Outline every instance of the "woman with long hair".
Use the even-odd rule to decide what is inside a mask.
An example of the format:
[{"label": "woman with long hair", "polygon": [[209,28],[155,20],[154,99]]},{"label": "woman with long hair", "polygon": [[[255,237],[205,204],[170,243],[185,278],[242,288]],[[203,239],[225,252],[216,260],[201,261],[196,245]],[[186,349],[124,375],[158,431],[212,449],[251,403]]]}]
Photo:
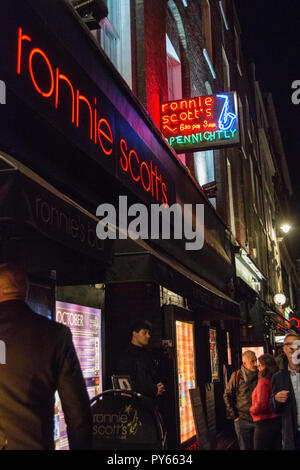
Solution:
[{"label": "woman with long hair", "polygon": [[271,354],[264,354],[258,358],[258,364],[259,376],[258,383],[252,394],[252,405],[250,408],[251,415],[255,424],[254,437],[254,450],[280,450],[282,445],[281,442],[281,419],[280,415],[274,413],[269,407],[269,403],[272,392],[272,385],[271,381],[273,374],[279,370],[275,360]]}]

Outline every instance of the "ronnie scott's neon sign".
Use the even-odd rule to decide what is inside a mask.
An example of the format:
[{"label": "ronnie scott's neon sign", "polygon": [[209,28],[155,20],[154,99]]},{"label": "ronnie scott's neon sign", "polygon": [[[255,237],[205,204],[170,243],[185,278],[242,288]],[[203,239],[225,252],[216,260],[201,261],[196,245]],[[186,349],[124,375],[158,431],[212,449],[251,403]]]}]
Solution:
[{"label": "ronnie scott's neon sign", "polygon": [[[168,205],[168,185],[162,172],[159,168],[159,163],[153,158],[145,158],[142,153],[130,145],[127,135],[118,135],[109,118],[100,115],[101,107],[96,96],[92,97],[84,94],[74,86],[74,79],[66,74],[58,67],[54,67],[52,58],[47,55],[43,49],[34,46],[32,38],[19,27],[18,32],[16,73],[21,78],[28,77],[35,90],[42,99],[49,100],[49,105],[59,112],[64,112],[70,124],[85,134],[85,138],[91,143],[95,145],[102,159],[117,158],[118,164],[118,175],[128,178],[131,186],[135,185],[150,196],[152,202]],[[69,105],[67,110],[63,98],[67,93]]]},{"label": "ronnie scott's neon sign", "polygon": [[220,94],[173,101],[162,103],[161,108],[161,129],[169,144],[179,153],[238,144],[240,139],[239,135],[237,102],[236,92],[226,92]]}]

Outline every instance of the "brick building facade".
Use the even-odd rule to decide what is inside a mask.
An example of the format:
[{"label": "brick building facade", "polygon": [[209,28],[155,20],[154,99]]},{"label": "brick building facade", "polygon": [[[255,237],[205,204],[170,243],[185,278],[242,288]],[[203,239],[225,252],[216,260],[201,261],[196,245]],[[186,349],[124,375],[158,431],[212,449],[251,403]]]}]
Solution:
[{"label": "brick building facade", "polygon": [[[16,237],[6,236],[1,259],[20,261],[28,267],[38,300],[33,296],[33,305],[44,304],[47,296],[39,292],[41,284],[49,290],[51,298],[50,316],[54,319],[55,300],[102,309],[102,363],[103,389],[111,388],[111,377],[115,370],[117,357],[130,340],[130,325],[138,319],[148,319],[152,324],[151,347],[160,379],[166,384],[166,392],[159,402],[167,430],[169,449],[188,448],[196,442],[188,389],[198,387],[213,441],[227,430],[223,393],[230,373],[241,365],[241,347],[259,346],[271,351],[278,322],[285,329],[284,311],[275,307],[273,297],[287,282],[290,300],[299,287],[293,264],[284,243],[279,245],[276,215],[286,209],[277,187],[290,189],[276,118],[271,99],[261,92],[253,67],[248,66],[242,52],[241,31],[233,0],[96,0],[82,6],[80,1],[56,0],[48,4],[34,0],[25,0],[20,6],[24,31],[34,40],[31,45],[24,35],[24,57],[31,61],[34,54],[49,55],[48,64],[57,62],[55,85],[63,83],[69,93],[77,86],[77,100],[68,97],[77,109],[76,121],[64,112],[71,103],[66,99],[58,110],[58,87],[54,101],[52,86],[48,93],[42,94],[36,80],[43,80],[45,70],[37,62],[34,74],[23,69],[17,80],[8,60],[1,61],[1,79],[5,79],[14,107],[10,114],[22,117],[21,133],[15,139],[13,118],[4,120],[0,142],[1,178],[7,169],[34,181],[52,202],[55,193],[65,205],[61,213],[75,211],[74,219],[82,217],[88,228],[88,239],[79,240],[75,222],[67,235],[58,230],[50,238],[35,220],[31,228],[39,232],[38,244],[34,234],[28,233],[27,220],[34,212],[26,213]],[[202,249],[187,251],[184,244],[188,240],[142,239],[116,239],[98,245],[89,241],[98,204],[108,202],[117,207],[119,196],[127,195],[129,204],[142,203],[149,209],[155,194],[136,183],[143,180],[142,168],[146,168],[150,177],[150,164],[155,165],[166,178],[170,200],[181,207],[190,203],[195,226],[197,204],[204,205],[204,243]],[[177,154],[162,135],[160,123],[161,102],[207,96],[228,91],[237,91],[241,142],[239,146],[204,150]],[[3,39],[2,55],[11,50],[13,41],[7,42],[18,30],[10,5],[6,3],[8,33]],[[133,154],[140,174],[138,178],[122,164],[122,155],[128,161]],[[189,357],[188,376],[180,361],[181,345]],[[195,348],[191,353],[190,343],[182,341],[183,332],[191,332]],[[102,118],[97,128],[91,124],[98,111]],[[33,42],[46,50],[38,49],[28,54]],[[189,418],[187,422],[181,419],[185,412]],[[287,271],[283,277],[282,263]],[[59,69],[67,75],[59,76]],[[17,226],[15,219],[11,231]]]}]

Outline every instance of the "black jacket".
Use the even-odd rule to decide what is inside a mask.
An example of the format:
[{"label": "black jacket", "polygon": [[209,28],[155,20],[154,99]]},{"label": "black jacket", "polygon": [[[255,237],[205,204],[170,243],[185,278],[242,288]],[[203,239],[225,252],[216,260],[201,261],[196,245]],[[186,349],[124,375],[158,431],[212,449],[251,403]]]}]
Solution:
[{"label": "black jacket", "polygon": [[[273,375],[272,380],[272,391],[271,404],[275,412],[281,414],[282,420],[282,428],[283,450],[295,450],[295,436],[297,429],[297,410],[295,397],[288,367],[288,363],[284,359],[284,368]],[[288,390],[290,393],[286,403],[278,403],[275,399],[275,395],[281,390]],[[296,372],[300,374],[300,371]]]},{"label": "black jacket", "polygon": [[223,396],[226,408],[227,416],[228,419],[235,419],[239,417],[248,421],[253,421],[249,410],[252,403],[252,394],[258,382],[258,374],[247,372],[243,366],[242,366],[239,372],[238,379],[236,379],[237,371],[233,372],[227,385]]},{"label": "black jacket", "polygon": [[150,353],[145,348],[130,344],[122,353],[118,359],[117,368],[117,373],[120,375],[130,375],[134,391],[136,391],[146,396],[154,398],[157,394],[157,387],[156,385],[159,381],[156,376],[154,364]]},{"label": "black jacket", "polygon": [[0,365],[0,425],[4,430],[8,442],[6,449],[24,450],[53,449],[54,445],[53,433],[54,411],[54,394],[58,389],[66,421],[70,449],[89,448],[91,439],[91,420],[89,399],[77,356],[72,341],[71,331],[67,327],[45,318],[33,312],[25,302],[16,300],[0,303],[0,339],[6,343],[6,364]]}]

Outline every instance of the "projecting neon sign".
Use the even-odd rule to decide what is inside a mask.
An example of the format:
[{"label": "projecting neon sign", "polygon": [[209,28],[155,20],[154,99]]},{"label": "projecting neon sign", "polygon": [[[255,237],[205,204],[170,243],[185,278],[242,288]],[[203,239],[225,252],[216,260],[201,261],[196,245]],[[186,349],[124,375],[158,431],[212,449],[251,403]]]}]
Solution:
[{"label": "projecting neon sign", "polygon": [[229,92],[210,96],[206,96],[167,102],[161,105],[161,130],[169,144],[172,146],[177,153],[181,153],[238,144],[240,140],[238,121],[237,97],[235,92]]}]

